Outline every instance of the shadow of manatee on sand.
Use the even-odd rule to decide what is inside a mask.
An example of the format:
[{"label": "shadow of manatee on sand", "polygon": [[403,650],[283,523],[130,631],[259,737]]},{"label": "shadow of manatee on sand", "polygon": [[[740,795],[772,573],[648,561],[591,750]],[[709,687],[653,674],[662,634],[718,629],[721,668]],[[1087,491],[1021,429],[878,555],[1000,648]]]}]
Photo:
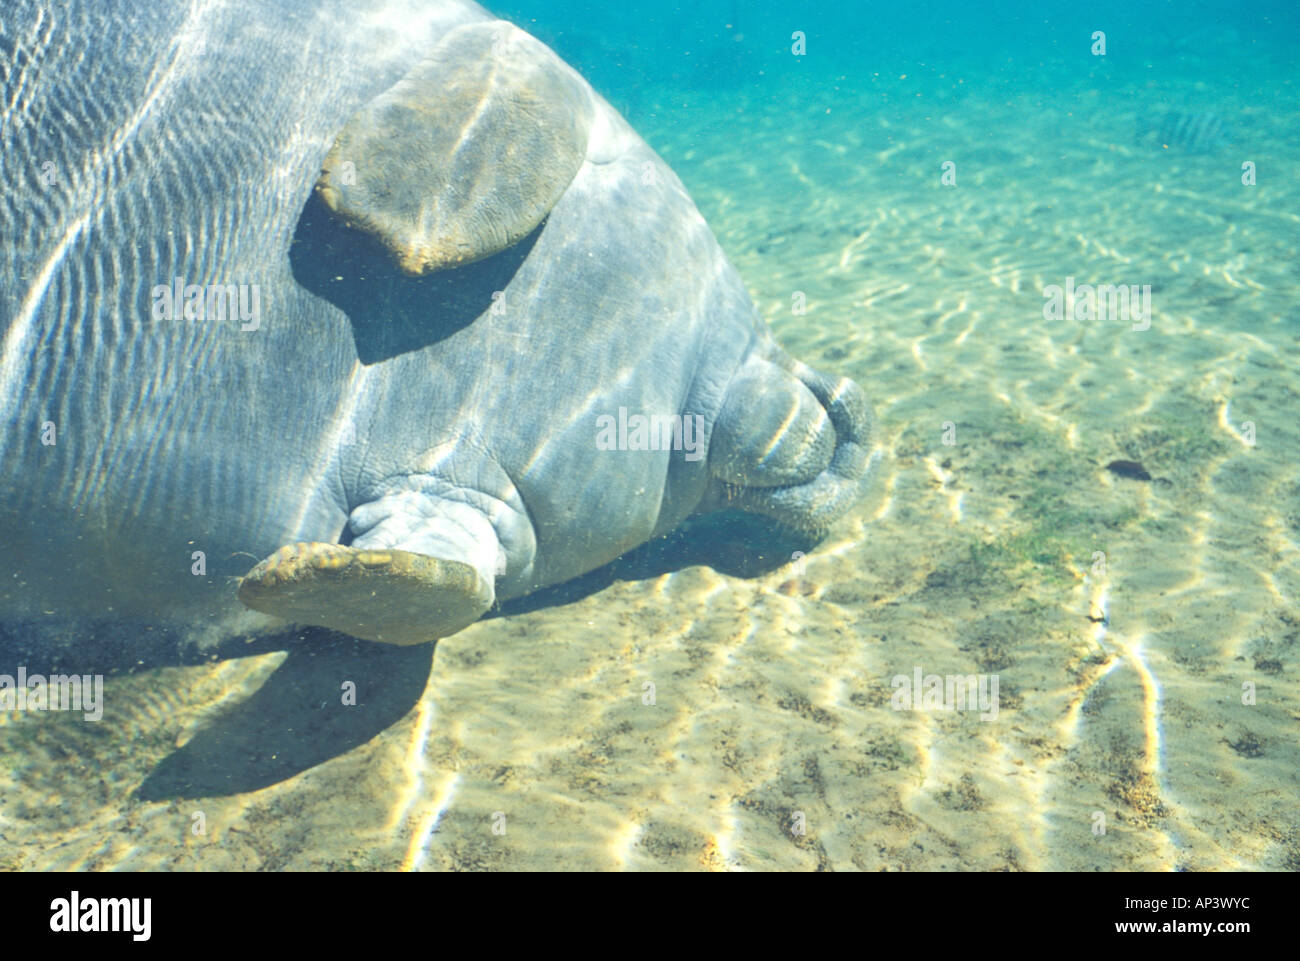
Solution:
[{"label": "shadow of manatee on sand", "polygon": [[734,511],[725,511],[689,519],[672,532],[642,545],[602,567],[574,579],[504,603],[487,614],[486,618],[515,615],[534,610],[576,602],[619,581],[647,580],[691,566],[703,565],[729,576],[748,579],[760,576],[789,563],[795,551],[811,552],[819,538],[787,529],[766,518]]},{"label": "shadow of manatee on sand", "polygon": [[[404,648],[379,645],[319,629],[304,631],[279,667],[254,694],[234,707],[160,762],[136,791],[139,800],[154,801],[240,794],[271,786],[367,742],[403,717],[418,701],[425,688],[434,655],[433,643]],[[356,704],[343,706],[341,689],[347,680],[356,684]]]},{"label": "shadow of manatee on sand", "polygon": [[[221,713],[184,745],[158,763],[135,793],[140,800],[150,801],[236,795],[272,786],[367,742],[406,715],[417,704],[426,687],[436,644],[399,648],[363,641],[319,628],[293,628],[257,639],[231,638],[203,651],[183,644],[177,633],[106,621],[77,631],[80,643],[50,646],[40,631],[13,624],[0,626],[0,663],[25,665],[29,673],[136,674],[162,667],[195,665],[286,650],[289,654],[255,693]],[[486,616],[492,618],[574,603],[620,580],[646,580],[690,566],[705,565],[732,576],[754,578],[784,565],[795,550],[812,551],[816,538],[782,529],[766,519],[730,511],[697,518],[586,575],[501,605]],[[343,706],[342,686],[347,680],[356,683],[356,705]]]}]

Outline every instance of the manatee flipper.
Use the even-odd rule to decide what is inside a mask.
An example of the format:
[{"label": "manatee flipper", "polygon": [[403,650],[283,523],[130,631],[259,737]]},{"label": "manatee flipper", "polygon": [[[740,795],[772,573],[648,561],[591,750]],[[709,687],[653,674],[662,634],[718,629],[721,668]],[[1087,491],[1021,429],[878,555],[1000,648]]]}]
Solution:
[{"label": "manatee flipper", "polygon": [[766,360],[751,357],[732,380],[710,438],[709,465],[712,475],[732,485],[751,487],[775,487],[811,481],[828,466],[834,453],[836,433],[827,413],[808,388],[792,374]]},{"label": "manatee flipper", "polygon": [[479,619],[495,602],[495,578],[505,565],[494,527],[478,507],[409,490],[389,494],[354,510],[349,524],[358,536],[352,545],[306,542],[284,546],[254,567],[239,584],[239,600],[250,608],[297,623],[327,627],[359,638],[400,645],[423,643],[453,634]]},{"label": "manatee flipper", "polygon": [[294,622],[330,628],[360,638],[399,645],[417,644],[444,637],[473,623],[492,605],[493,590],[470,565],[400,550],[365,550],[334,544],[307,542],[285,546],[257,565],[240,583],[239,598],[247,607]]},{"label": "manatee flipper", "polygon": [[353,115],[326,158],[316,187],[328,207],[345,222],[374,236],[389,250],[402,272],[415,276],[472,262],[508,248],[535,230],[564,192],[585,160],[594,107],[584,82],[546,46],[509,23],[499,22],[467,24],[449,32],[426,59],[394,86]]},{"label": "manatee flipper", "polygon": [[[850,379],[829,377],[800,362],[779,355],[777,361],[753,361],[732,381],[710,447],[710,471],[727,487],[714,506],[730,506],[770,516],[795,529],[819,533],[829,528],[862,494],[870,476],[872,417],[863,390]],[[807,396],[812,397],[827,423],[808,405]]]}]

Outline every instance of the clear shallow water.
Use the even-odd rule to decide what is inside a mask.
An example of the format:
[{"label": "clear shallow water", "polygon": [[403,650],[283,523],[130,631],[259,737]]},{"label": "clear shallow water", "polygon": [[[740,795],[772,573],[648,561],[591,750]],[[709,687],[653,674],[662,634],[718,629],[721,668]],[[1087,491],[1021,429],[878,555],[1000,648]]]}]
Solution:
[{"label": "clear shallow water", "polygon": [[[751,579],[700,566],[616,583],[579,601],[486,621],[440,643],[420,705],[368,741],[265,789],[178,801],[133,799],[153,768],[265,682],[284,653],[114,677],[103,725],[59,715],[8,717],[17,768],[3,811],[7,867],[380,868],[1291,869],[1300,862],[1295,826],[1300,493],[1299,189],[1294,14],[1265,6],[1245,20],[1221,7],[1157,7],[1142,21],[1120,8],[1020,18],[1009,8],[853,13],[720,5],[562,11],[500,8],[578,65],[680,174],[781,341],[796,357],[861,382],[876,408],[882,457],[875,491],[799,564]],[[1115,318],[1045,320],[1043,289],[1067,281],[1152,286],[1150,328]],[[922,674],[999,677],[999,714],[894,709],[892,678]],[[1233,142],[1203,153],[1138,143],[1135,131],[1171,107],[1229,118]],[[1106,471],[1113,460],[1140,461],[1149,482]],[[1106,58],[1088,53],[1092,30],[1107,30]],[[790,56],[789,34],[806,30],[808,55]],[[1257,185],[1241,184],[1244,161],[1256,163]],[[490,831],[496,811],[508,812],[505,835]],[[207,834],[188,831],[194,811],[204,813]],[[944,161],[955,163],[956,184],[941,183]]]}]

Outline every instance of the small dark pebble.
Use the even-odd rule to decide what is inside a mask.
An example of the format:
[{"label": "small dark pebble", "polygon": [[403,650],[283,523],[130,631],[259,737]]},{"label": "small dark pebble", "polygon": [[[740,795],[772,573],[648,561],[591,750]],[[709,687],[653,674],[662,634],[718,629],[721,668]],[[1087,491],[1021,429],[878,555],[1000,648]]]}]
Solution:
[{"label": "small dark pebble", "polygon": [[1139,462],[1123,460],[1115,460],[1106,465],[1107,469],[1118,476],[1141,481],[1149,481],[1153,478]]}]

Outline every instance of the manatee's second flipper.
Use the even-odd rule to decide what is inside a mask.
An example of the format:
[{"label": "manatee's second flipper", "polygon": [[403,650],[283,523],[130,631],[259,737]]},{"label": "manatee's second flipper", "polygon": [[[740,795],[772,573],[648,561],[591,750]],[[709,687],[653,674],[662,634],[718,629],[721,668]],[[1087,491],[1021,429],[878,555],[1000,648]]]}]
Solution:
[{"label": "manatee's second flipper", "polygon": [[545,45],[507,22],[466,24],[451,31],[421,64],[352,117],[327,156],[317,188],[326,204],[344,221],[377,237],[406,274],[418,275],[475,261],[510,247],[535,230],[566,189],[585,159],[593,114],[592,98],[583,80]]},{"label": "manatee's second flipper", "polygon": [[493,603],[493,588],[470,565],[400,550],[363,550],[335,544],[308,542],[285,546],[257,565],[240,583],[239,598],[247,607],[297,623],[327,627],[359,638],[401,645],[417,644],[446,636],[474,623]]},{"label": "manatee's second flipper", "polygon": [[426,478],[421,489],[394,489],[354,509],[349,524],[356,537],[352,544],[296,543],[281,548],[252,569],[239,586],[239,598],[247,607],[297,623],[320,626],[365,639],[402,645],[426,642],[453,634],[479,619],[494,604],[497,578],[507,570],[507,560],[497,527],[526,573],[535,551],[532,529],[520,511],[479,492],[445,488]]},{"label": "manatee's second flipper", "polygon": [[796,529],[818,533],[828,528],[863,492],[869,474],[871,414],[862,388],[847,378],[831,378],[781,354],[777,362],[754,358],[732,380],[710,441],[709,462],[711,474],[725,485],[725,495],[718,495],[712,506],[732,506],[772,517]]}]

